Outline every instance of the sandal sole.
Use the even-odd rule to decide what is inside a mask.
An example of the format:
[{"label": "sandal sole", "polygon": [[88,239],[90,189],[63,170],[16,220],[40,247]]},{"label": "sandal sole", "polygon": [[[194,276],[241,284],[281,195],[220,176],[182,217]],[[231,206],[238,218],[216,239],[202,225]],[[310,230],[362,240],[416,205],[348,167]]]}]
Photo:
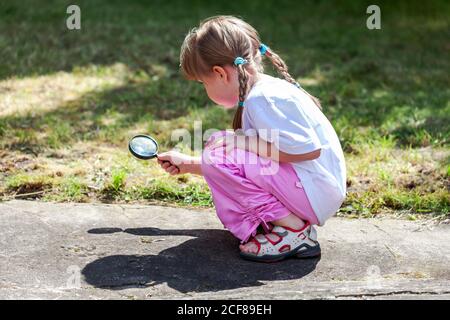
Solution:
[{"label": "sandal sole", "polygon": [[[317,257],[321,255],[321,249],[319,244],[313,247],[312,247],[307,244],[302,244],[293,250],[277,255],[271,255],[257,256],[253,254],[249,254],[240,252],[240,256],[244,259],[257,262],[263,262],[267,263],[276,262],[283,260],[292,256],[302,259],[313,258]],[[306,246],[306,250],[299,251]]]},{"label": "sandal sole", "polygon": [[295,255],[295,257],[301,259],[315,258],[321,256],[321,249],[320,244],[315,245],[317,246],[311,247],[309,245],[305,245],[309,247],[308,249],[304,251],[298,252]]}]

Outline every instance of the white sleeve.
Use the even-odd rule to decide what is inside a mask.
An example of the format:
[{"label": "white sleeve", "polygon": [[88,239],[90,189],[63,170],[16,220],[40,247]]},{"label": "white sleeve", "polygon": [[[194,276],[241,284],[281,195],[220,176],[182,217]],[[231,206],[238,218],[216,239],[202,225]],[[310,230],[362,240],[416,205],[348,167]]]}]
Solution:
[{"label": "white sleeve", "polygon": [[290,154],[303,154],[311,152],[321,148],[321,144],[317,134],[301,109],[293,101],[283,100],[276,104],[263,96],[259,96],[251,99],[245,108],[246,108],[253,128],[255,128],[260,138],[273,144],[281,151]]}]

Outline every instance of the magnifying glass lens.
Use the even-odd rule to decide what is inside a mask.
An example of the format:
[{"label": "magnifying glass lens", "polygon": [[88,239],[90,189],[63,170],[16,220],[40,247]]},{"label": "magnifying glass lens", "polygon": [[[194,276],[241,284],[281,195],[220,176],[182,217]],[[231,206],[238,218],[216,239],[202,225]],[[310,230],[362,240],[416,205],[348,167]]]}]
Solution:
[{"label": "magnifying glass lens", "polygon": [[132,139],[131,140],[129,144],[130,150],[136,156],[140,158],[149,159],[155,157],[157,153],[158,149],[158,147],[156,141],[151,138],[147,136],[137,136]]}]

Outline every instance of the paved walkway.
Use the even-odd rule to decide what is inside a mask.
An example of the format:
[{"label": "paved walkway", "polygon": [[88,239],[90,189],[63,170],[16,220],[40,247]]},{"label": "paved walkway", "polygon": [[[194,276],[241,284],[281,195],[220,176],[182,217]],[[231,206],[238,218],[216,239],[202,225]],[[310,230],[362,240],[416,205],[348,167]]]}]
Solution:
[{"label": "paved walkway", "polygon": [[450,299],[450,225],[434,225],[409,221],[385,219],[366,219],[354,220],[334,218],[318,231],[322,249],[322,259],[304,260],[291,259],[280,263],[262,264],[241,260],[238,255],[238,241],[223,228],[212,210],[199,211],[155,206],[73,204],[59,204],[25,201],[0,202],[0,298],[38,299],[152,299],[180,298],[193,299],[227,298],[276,299],[336,298],[435,298]]}]

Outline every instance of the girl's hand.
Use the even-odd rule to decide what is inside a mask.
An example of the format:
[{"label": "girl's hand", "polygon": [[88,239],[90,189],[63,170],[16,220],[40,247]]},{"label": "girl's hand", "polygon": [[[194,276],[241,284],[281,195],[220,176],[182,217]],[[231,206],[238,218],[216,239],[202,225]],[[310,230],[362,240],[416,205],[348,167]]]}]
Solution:
[{"label": "girl's hand", "polygon": [[170,151],[157,155],[158,162],[165,171],[172,175],[182,174],[187,173],[201,174],[200,163],[201,163],[199,158],[194,157],[174,151]]},{"label": "girl's hand", "polygon": [[212,150],[216,149],[217,148],[224,148],[225,152],[230,153],[234,150],[232,149],[238,148],[245,149],[245,136],[240,136],[233,134],[227,133],[226,135],[217,137],[213,140],[205,145],[205,148]]}]

